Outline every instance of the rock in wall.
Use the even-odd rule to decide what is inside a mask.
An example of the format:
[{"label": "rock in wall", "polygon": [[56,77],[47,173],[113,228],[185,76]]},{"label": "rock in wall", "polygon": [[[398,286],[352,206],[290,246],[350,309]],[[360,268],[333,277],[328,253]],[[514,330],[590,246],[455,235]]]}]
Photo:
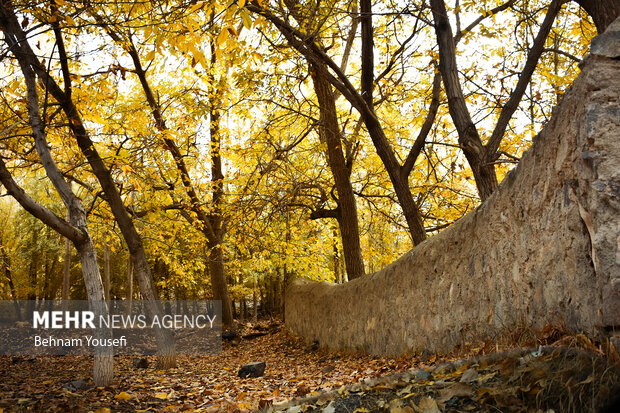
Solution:
[{"label": "rock in wall", "polygon": [[592,43],[591,54],[584,60],[581,73],[555,109],[551,118],[519,163],[487,201],[447,229],[424,242],[381,271],[338,285],[298,279],[287,288],[285,299],[285,323],[294,333],[332,348],[363,350],[373,354],[399,354],[405,351],[424,349],[446,351],[461,342],[489,337],[523,323],[538,329],[551,322],[598,335],[620,323],[620,49],[620,18]]}]

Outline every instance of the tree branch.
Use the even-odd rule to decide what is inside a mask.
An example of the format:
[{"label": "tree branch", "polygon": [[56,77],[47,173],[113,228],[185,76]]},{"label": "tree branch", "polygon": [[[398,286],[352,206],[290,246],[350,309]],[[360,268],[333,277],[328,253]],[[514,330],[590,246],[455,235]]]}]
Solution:
[{"label": "tree branch", "polygon": [[405,180],[411,172],[421,151],[425,144],[427,136],[429,134],[436,117],[440,103],[441,79],[441,74],[436,72],[433,80],[432,97],[431,103],[429,107],[427,116],[423,125],[404,163],[401,168],[401,174]]},{"label": "tree branch", "polygon": [[527,59],[518,81],[508,101],[503,107],[495,127],[485,149],[486,155],[486,159],[489,163],[497,159],[496,153],[503,138],[505,131],[525,92],[537,65],[539,59],[544,49],[546,39],[553,26],[554,21],[562,6],[564,0],[552,0],[549,6],[547,13],[531,48],[528,53]]}]

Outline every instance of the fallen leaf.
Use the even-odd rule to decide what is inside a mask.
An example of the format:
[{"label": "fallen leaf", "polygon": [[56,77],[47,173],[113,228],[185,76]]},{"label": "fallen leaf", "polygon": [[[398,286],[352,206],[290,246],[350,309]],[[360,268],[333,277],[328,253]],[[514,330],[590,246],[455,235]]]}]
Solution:
[{"label": "fallen leaf", "polygon": [[454,384],[444,389],[440,390],[440,398],[437,400],[441,403],[445,402],[453,397],[470,397],[474,394],[471,385],[464,383],[459,382]]},{"label": "fallen leaf", "polygon": [[131,395],[126,392],[122,392],[114,396],[116,400],[117,399],[122,400],[128,401],[127,400],[131,399]]},{"label": "fallen leaf", "polygon": [[168,399],[168,395],[166,393],[162,392],[158,393],[156,393],[154,397],[159,399],[164,400]]},{"label": "fallen leaf", "polygon": [[421,400],[419,406],[419,410],[423,413],[441,413],[434,399],[428,397]]}]

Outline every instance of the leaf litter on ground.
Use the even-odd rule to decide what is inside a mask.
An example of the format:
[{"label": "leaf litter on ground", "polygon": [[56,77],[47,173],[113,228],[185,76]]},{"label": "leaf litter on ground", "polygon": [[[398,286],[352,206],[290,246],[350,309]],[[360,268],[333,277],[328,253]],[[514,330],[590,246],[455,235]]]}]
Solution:
[{"label": "leaf litter on ground", "polygon": [[[265,331],[265,324],[242,325],[246,339],[224,341],[221,354],[205,356],[178,356],[177,368],[163,371],[152,368],[137,368],[131,356],[115,357],[115,379],[111,387],[94,387],[91,380],[92,358],[82,356],[0,357],[0,412],[44,411],[121,412],[243,412],[259,410],[278,412],[362,412],[419,413],[486,411],[519,411],[530,412],[595,411],[620,391],[620,373],[617,365],[583,345],[579,349],[563,347],[544,347],[534,350],[519,349],[463,360],[461,358],[487,352],[482,348],[469,348],[457,353],[442,356],[425,353],[420,356],[410,355],[394,358],[342,352],[331,352],[293,336],[271,321],[268,335],[253,335],[257,331]],[[253,378],[239,378],[238,371],[241,366],[253,362],[266,362],[264,376]],[[559,342],[563,345],[570,344],[565,336]],[[150,356],[149,365],[155,367],[155,359]]]}]

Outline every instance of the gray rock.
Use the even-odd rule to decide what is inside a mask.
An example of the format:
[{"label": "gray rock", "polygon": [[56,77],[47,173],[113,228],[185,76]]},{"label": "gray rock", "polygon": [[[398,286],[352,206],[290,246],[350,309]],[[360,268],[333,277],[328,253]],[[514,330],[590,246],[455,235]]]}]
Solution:
[{"label": "gray rock", "polygon": [[74,380],[69,382],[62,385],[62,387],[72,392],[75,392],[80,390],[84,390],[88,389],[92,387],[89,383],[83,380]]},{"label": "gray rock", "polygon": [[144,369],[148,368],[149,364],[148,360],[145,358],[134,358],[133,360],[133,364],[135,368],[140,369]]},{"label": "gray rock", "polygon": [[266,363],[264,362],[254,362],[242,366],[237,375],[242,378],[252,377],[257,378],[255,377],[260,377],[264,374]]}]

